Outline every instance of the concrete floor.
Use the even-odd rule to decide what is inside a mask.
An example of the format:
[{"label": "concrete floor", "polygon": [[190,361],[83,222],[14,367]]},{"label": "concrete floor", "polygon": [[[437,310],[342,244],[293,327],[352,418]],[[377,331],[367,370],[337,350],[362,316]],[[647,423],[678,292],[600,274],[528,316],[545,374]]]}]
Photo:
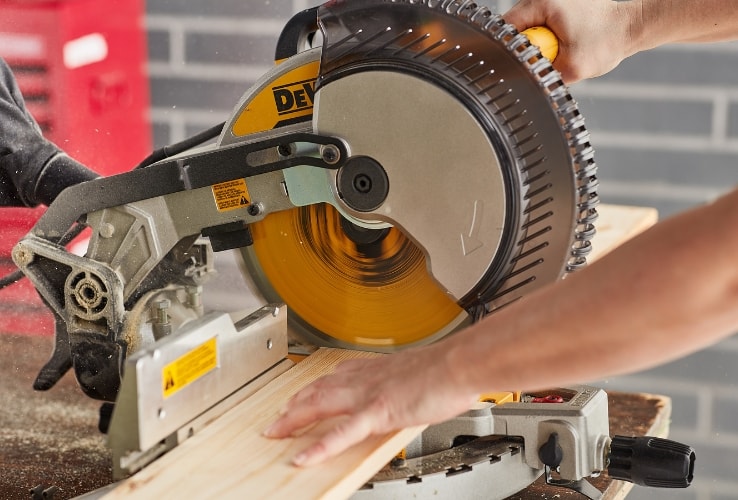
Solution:
[{"label": "concrete floor", "polygon": [[58,488],[52,499],[57,500],[72,498],[110,483],[112,479],[110,453],[107,448],[105,436],[97,430],[99,402],[90,399],[80,391],[72,374],[68,373],[55,387],[44,393],[34,391],[32,385],[37,372],[46,361],[52,349],[53,338],[48,336],[21,336],[0,334],[0,499],[30,499],[30,489],[40,486],[44,489],[54,487]]}]

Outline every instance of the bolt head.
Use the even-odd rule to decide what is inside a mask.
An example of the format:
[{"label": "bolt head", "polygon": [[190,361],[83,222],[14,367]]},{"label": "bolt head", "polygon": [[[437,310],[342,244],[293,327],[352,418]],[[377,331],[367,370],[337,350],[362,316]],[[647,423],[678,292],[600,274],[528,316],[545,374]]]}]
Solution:
[{"label": "bolt head", "polygon": [[168,299],[162,299],[164,300],[157,301],[155,304],[156,309],[162,310],[167,309],[171,306],[171,301]]},{"label": "bolt head", "polygon": [[327,164],[332,165],[336,164],[340,158],[340,151],[335,145],[331,144],[327,144],[320,147],[320,153],[322,158]]},{"label": "bolt head", "polygon": [[98,231],[99,235],[103,238],[110,238],[114,235],[115,231],[115,227],[112,224],[108,223],[103,223],[100,227]]}]

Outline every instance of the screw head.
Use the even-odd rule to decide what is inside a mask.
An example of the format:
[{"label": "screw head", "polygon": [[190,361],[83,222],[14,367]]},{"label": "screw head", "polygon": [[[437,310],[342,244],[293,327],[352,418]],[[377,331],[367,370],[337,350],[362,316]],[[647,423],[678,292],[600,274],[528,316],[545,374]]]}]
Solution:
[{"label": "screw head", "polygon": [[171,305],[171,301],[168,299],[162,299],[164,300],[157,301],[155,305],[157,309],[161,310],[168,309]]},{"label": "screw head", "polygon": [[287,157],[292,155],[293,153],[293,146],[290,144],[282,144],[277,147],[278,154],[282,157]]},{"label": "screw head", "polygon": [[263,207],[261,203],[252,203],[252,204],[248,206],[247,211],[249,215],[254,216],[254,217],[259,215],[262,213]]},{"label": "screw head", "polygon": [[107,238],[111,238],[115,233],[115,228],[112,224],[108,223],[103,223],[100,227],[98,232],[101,237],[107,239]]},{"label": "screw head", "polygon": [[340,159],[340,151],[335,145],[331,144],[327,144],[320,147],[320,153],[322,158],[327,164],[332,165],[336,164]]}]

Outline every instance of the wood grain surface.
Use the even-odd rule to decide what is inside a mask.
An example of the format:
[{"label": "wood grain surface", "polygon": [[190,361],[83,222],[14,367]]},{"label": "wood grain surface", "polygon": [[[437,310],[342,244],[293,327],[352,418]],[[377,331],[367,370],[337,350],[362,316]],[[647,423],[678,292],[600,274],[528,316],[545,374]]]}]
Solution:
[{"label": "wood grain surface", "polygon": [[103,498],[107,500],[120,499],[185,498],[211,499],[237,498],[342,499],[349,496],[369,479],[425,427],[412,427],[399,432],[371,438],[338,457],[318,466],[298,469],[290,464],[290,459],[334,423],[333,419],[325,421],[293,439],[276,440],[264,438],[261,433],[274,420],[291,395],[318,377],[331,371],[340,361],[352,358],[374,356],[380,354],[334,349],[320,349],[177,448],[134,476],[124,481],[113,491]]},{"label": "wood grain surface", "polygon": [[624,242],[630,239],[655,224],[658,219],[658,211],[653,208],[602,204],[597,209],[599,216],[595,224],[597,231],[592,242],[593,248],[588,260],[593,261],[608,253]]}]

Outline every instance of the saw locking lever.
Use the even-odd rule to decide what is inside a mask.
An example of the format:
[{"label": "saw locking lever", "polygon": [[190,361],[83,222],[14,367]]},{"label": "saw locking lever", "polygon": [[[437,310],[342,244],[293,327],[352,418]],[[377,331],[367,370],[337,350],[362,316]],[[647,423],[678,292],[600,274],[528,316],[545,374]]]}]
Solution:
[{"label": "saw locking lever", "polygon": [[610,446],[608,472],[612,478],[628,481],[638,485],[667,488],[684,488],[690,485],[693,478],[695,458],[695,452],[693,448],[687,445],[666,439],[646,436],[642,437],[613,436]]},{"label": "saw locking lever", "polygon": [[[641,486],[668,488],[687,488],[692,482],[696,455],[692,447],[671,440],[648,436],[637,437],[613,436],[607,449],[606,461],[608,474],[612,478],[634,483]],[[563,450],[559,442],[558,433],[552,433],[547,440],[538,450],[539,458],[545,465],[545,479],[548,484],[572,489],[592,499],[602,498],[601,492],[584,479],[576,480],[568,480],[555,477],[553,472],[557,470],[563,459]]]}]

